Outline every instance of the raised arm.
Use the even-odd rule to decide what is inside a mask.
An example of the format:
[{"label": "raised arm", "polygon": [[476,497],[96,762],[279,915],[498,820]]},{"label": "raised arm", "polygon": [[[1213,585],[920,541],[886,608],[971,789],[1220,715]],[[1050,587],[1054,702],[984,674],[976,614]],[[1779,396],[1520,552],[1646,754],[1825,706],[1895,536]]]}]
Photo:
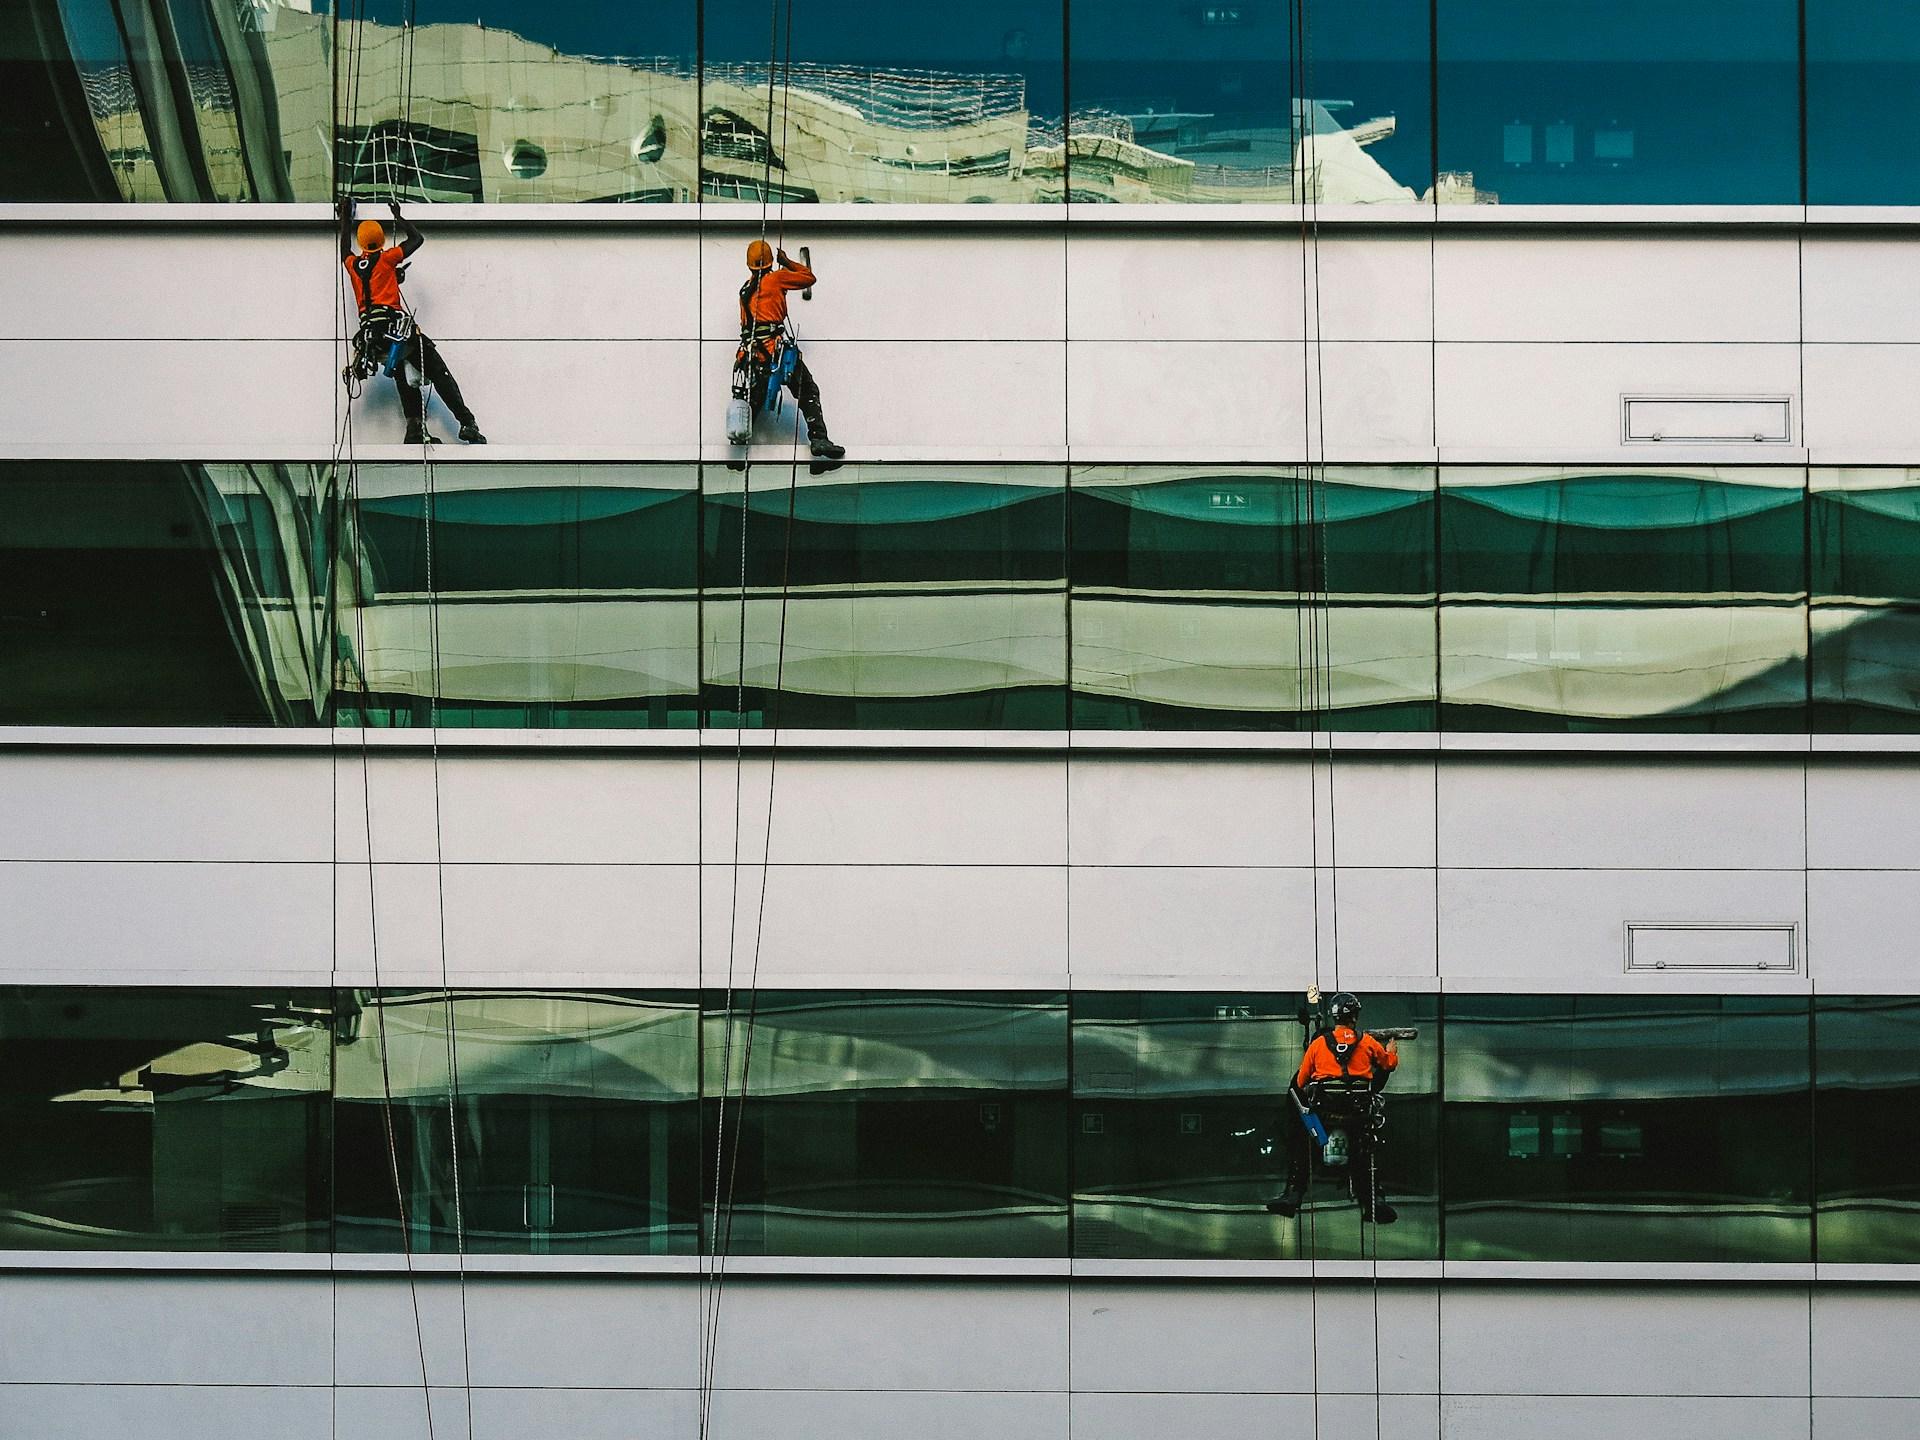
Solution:
[{"label": "raised arm", "polygon": [[389,207],[396,226],[400,229],[404,238],[400,246],[403,258],[410,258],[425,244],[425,237],[415,225],[403,215],[397,202],[389,202]]},{"label": "raised arm", "polygon": [[778,252],[776,257],[780,267],[779,282],[783,289],[803,289],[816,284],[816,274],[806,265],[789,257],[783,249]]},{"label": "raised arm", "polygon": [[340,251],[343,260],[351,258],[354,246],[355,208],[353,200],[343,196],[337,203],[336,212],[338,218]]}]

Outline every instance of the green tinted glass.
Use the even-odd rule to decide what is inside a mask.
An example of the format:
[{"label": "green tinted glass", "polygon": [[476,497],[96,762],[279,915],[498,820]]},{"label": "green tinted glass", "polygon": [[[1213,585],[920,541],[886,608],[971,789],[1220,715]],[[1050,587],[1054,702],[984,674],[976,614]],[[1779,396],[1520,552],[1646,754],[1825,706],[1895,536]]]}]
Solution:
[{"label": "green tinted glass", "polygon": [[1067,1231],[1067,1009],[1063,995],[885,992],[736,993],[731,1024],[721,996],[709,993],[705,1044],[708,1174],[702,1197],[711,1205],[717,1163],[722,1217],[717,1233],[709,1213],[706,1242],[724,1252],[748,1254],[1052,1256],[1065,1255]]},{"label": "green tinted glass", "polygon": [[1810,1257],[1809,1191],[1811,1130],[1808,1003],[1804,998],[1451,996],[1445,1002],[1446,1255],[1453,1259],[1630,1261],[1807,1261]]},{"label": "green tinted glass", "polygon": [[329,1105],[332,1015],[326,992],[58,986],[0,988],[0,1248],[175,1251],[324,1250],[328,1247]]}]

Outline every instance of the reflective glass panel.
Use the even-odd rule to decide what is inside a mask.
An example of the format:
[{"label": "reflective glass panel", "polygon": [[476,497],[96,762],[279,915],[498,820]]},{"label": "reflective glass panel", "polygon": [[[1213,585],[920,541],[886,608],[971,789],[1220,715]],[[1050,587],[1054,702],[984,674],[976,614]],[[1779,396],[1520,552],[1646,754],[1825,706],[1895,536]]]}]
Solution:
[{"label": "reflective glass panel", "polygon": [[[693,725],[696,720],[698,500],[695,468],[669,465],[515,466],[465,463],[436,469],[430,509],[419,465],[358,466],[357,499],[343,508],[344,575],[360,577],[361,604],[343,584],[337,711],[343,724],[427,724],[437,687],[439,724],[456,726],[621,728]],[[437,674],[430,641],[437,634]]]},{"label": "reflective glass panel", "polygon": [[1296,471],[1170,466],[1109,466],[1076,468],[1072,477],[1072,604],[1074,725],[1083,728],[1155,729],[1430,728],[1434,725],[1435,661],[1433,471],[1422,468],[1331,468],[1307,484]]},{"label": "reflective glass panel", "polygon": [[451,202],[678,202],[697,195],[696,0],[567,0],[366,0],[342,26],[338,158],[343,188],[361,196]]},{"label": "reflective glass panel", "polygon": [[1451,1259],[1722,1262],[1805,1261],[1810,1258],[1810,1054],[1808,1001],[1795,997],[1454,996],[1445,998],[1446,1254]]},{"label": "reflective glass panel", "polygon": [[114,1250],[323,1250],[327,1248],[331,1013],[325,991],[61,987],[0,987],[0,1248]]},{"label": "reflective glass panel", "polygon": [[1706,469],[1685,472],[1487,469],[1443,468],[1441,476],[1441,726],[1461,730],[1794,731],[1804,726],[1806,687],[1804,473],[1797,469]]},{"label": "reflective glass panel", "polygon": [[[777,10],[777,36],[770,32],[769,5],[761,0],[705,0],[700,139],[702,197],[712,201],[964,203],[1032,202],[1063,199],[1058,135],[1063,108],[1063,0],[983,0],[963,6],[867,3],[863,0],[810,0]],[[777,54],[779,75],[769,102],[769,63]]]},{"label": "reflective glass panel", "polygon": [[0,724],[195,725],[313,724],[318,717],[331,634],[323,587],[327,553],[323,472],[308,466],[16,462],[0,466]]},{"label": "reflective glass panel", "polygon": [[1920,203],[1920,152],[1910,141],[1920,123],[1920,11],[1908,0],[1806,0],[1806,130],[1808,202],[1817,205],[1908,205]]},{"label": "reflective glass panel", "polygon": [[[702,667],[709,724],[731,726],[742,712],[747,725],[825,728],[1060,728],[1065,724],[1066,628],[1063,471],[1058,467],[852,465],[823,477],[780,465],[755,465],[747,472],[707,466]],[[745,596],[738,582],[743,550],[748,568]]]},{"label": "reflective glass panel", "polygon": [[1821,730],[1875,732],[1920,730],[1920,470],[1846,468],[1811,471],[1812,683],[1814,726]]},{"label": "reflective glass panel", "polygon": [[1434,996],[1368,995],[1363,1019],[1368,1026],[1419,1026],[1421,1038],[1399,1044],[1402,1061],[1386,1091],[1388,1123],[1375,1156],[1379,1192],[1398,1210],[1398,1221],[1365,1233],[1342,1170],[1317,1166],[1306,1209],[1288,1220],[1263,1208],[1285,1186],[1287,1130],[1302,1123],[1285,1094],[1309,1037],[1301,994],[1079,993],[1073,996],[1074,1253],[1077,1258],[1357,1258],[1377,1252],[1382,1258],[1435,1258],[1438,1253],[1437,1155],[1439,1043]]},{"label": "reflective glass panel", "polygon": [[1818,1259],[1827,1263],[1920,1264],[1920,998],[1876,997],[1818,997],[1815,1008],[1819,1217],[1817,1229]]},{"label": "reflective glass panel", "polygon": [[[984,992],[762,992],[753,1000],[737,991],[731,1026],[719,995],[709,993],[704,1065],[709,1167],[719,1156],[721,1226],[716,1241],[709,1213],[708,1247],[735,1254],[1064,1256],[1067,1242],[1067,1012],[1065,996]],[[716,1192],[710,1167],[702,1197],[710,1206]]]},{"label": "reflective glass panel", "polygon": [[[1072,201],[1100,203],[1413,203],[1433,198],[1428,0],[1383,0],[1362,6],[1318,0],[1177,5],[1161,0],[1093,0],[1070,9],[1072,126],[1066,142]],[[1471,200],[1471,181],[1460,194],[1458,177],[1449,177],[1442,198]]]},{"label": "reflective glass panel", "polygon": [[1798,204],[1801,197],[1799,157],[1799,25],[1797,0],[1513,0],[1438,0],[1439,166],[1444,174],[1470,174],[1479,199],[1509,204]]},{"label": "reflective glass panel", "polygon": [[[412,1252],[542,1253],[688,1254],[696,1244],[698,1020],[693,996],[668,993],[461,992],[393,991],[340,991],[337,1058],[338,1248],[344,1251],[401,1250],[403,1215]],[[456,1221],[454,1172],[457,1159],[460,1203]]]},{"label": "reflective glass panel", "polygon": [[0,59],[9,79],[0,102],[0,132],[10,143],[0,166],[0,200],[252,201],[324,200],[330,191],[326,147],[332,84],[327,19],[302,0],[148,0],[136,5],[104,0],[17,0],[0,19]]}]

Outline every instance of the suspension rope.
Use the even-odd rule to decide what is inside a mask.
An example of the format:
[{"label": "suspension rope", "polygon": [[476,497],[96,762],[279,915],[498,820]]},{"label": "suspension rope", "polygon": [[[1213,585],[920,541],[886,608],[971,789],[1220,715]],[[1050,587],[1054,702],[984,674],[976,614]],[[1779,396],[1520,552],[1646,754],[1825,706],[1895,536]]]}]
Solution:
[{"label": "suspension rope", "polygon": [[[406,1276],[427,1435],[434,1440],[435,1428],[412,1236],[412,1224],[399,1159],[388,1024],[381,969],[375,856],[371,810],[370,741],[371,682],[366,669],[364,567],[360,551],[363,528],[353,422],[354,393],[350,393],[335,427],[330,492],[342,495],[341,525],[351,516],[354,546],[341,552],[353,555],[351,582],[354,607],[354,666],[359,682],[359,753],[362,796],[362,832],[368,867],[368,912],[373,1004],[370,1008],[378,1023],[382,1129]],[[341,15],[336,8],[331,26],[337,95],[345,99],[348,129],[358,125],[364,27],[364,0],[355,0],[347,83],[339,86]],[[336,273],[336,360],[350,355],[359,317]],[[348,194],[340,166],[340,109],[337,102],[333,114],[332,192],[336,208]],[[336,1437],[338,1417],[336,1371],[331,1423]],[[337,1269],[337,1256],[330,1250],[330,1268]],[[344,493],[339,486],[343,470],[346,477]],[[337,1301],[335,1350],[337,1355]]]},{"label": "suspension rope", "polygon": [[[769,712],[764,828],[741,1050],[740,1074],[730,1146],[727,1121],[728,1100],[732,1092],[746,708],[746,680],[752,461],[743,463],[738,582],[740,586],[736,662],[734,793],[727,962],[723,1017],[721,1081],[714,1154],[714,1196],[703,1287],[699,1435],[704,1440],[711,1434],[727,1262],[731,1249],[740,1154],[750,1082],[774,820],[780,714],[788,624],[794,523],[797,505],[800,415],[796,397],[790,456],[775,664]],[[785,0],[784,60],[780,24],[782,0],[770,0],[768,91],[759,233],[764,244],[772,195],[774,90],[777,80],[781,91],[781,152],[785,151],[789,124],[792,41],[792,0]],[[785,186],[778,201],[776,242],[784,241]],[[794,328],[789,318],[786,344],[796,344]],[[748,349],[748,380],[752,384],[752,349]]]},{"label": "suspension rope", "polygon": [[[451,982],[447,939],[440,719],[443,688],[442,629],[435,571],[437,487],[427,415],[436,387],[426,359],[428,342],[415,310],[403,300],[403,309],[416,317],[408,347],[417,366],[423,510],[424,577],[426,585],[430,688],[427,714],[431,769],[437,945],[447,1067],[446,1105],[452,1209],[459,1305],[463,1396],[467,1436],[473,1434],[473,1401],[466,1236],[459,1133],[460,1089],[457,1006]],[[414,80],[418,38],[417,0],[408,0],[403,34],[402,133],[407,137],[411,173],[420,176],[412,123]],[[390,193],[398,204],[397,151]],[[403,350],[399,378],[404,378],[409,355]]]}]

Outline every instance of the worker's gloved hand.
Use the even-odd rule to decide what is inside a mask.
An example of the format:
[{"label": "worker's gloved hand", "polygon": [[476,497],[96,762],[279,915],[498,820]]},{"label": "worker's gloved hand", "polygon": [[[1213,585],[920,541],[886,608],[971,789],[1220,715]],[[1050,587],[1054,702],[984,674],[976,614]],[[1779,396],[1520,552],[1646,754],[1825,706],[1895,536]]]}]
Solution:
[{"label": "worker's gloved hand", "polygon": [[791,268],[792,262],[783,248],[776,251],[776,258],[779,264],[784,268]]},{"label": "worker's gloved hand", "polygon": [[401,209],[398,202],[391,199],[388,203],[389,209],[393,217],[397,222],[401,217]]},{"label": "worker's gloved hand", "polygon": [[339,221],[343,225],[351,224],[355,213],[355,204],[351,197],[343,196],[336,202],[336,215]]}]

